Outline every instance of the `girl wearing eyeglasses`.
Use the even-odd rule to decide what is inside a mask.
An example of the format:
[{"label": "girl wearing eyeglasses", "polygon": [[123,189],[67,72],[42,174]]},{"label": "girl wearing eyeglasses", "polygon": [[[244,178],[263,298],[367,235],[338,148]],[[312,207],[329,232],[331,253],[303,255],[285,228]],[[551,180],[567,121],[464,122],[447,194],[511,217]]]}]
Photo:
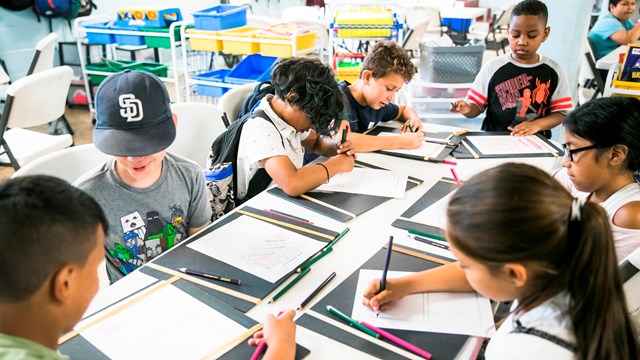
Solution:
[{"label": "girl wearing eyeglasses", "polygon": [[640,169],[640,100],[627,97],[608,97],[590,101],[570,113],[564,120],[566,144],[562,166],[565,167],[554,176],[576,196],[600,204],[608,214],[614,237],[617,256],[620,261],[640,246],[640,185],[637,181],[637,176]]}]

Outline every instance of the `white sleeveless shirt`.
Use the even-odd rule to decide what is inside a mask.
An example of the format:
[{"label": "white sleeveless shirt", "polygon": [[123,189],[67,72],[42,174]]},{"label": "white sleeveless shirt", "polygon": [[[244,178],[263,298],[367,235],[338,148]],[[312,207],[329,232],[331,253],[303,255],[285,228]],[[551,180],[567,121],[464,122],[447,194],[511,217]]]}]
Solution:
[{"label": "white sleeveless shirt", "polygon": [[[635,250],[640,247],[640,229],[631,229],[619,227],[613,223],[613,219],[618,210],[627,203],[636,201],[640,201],[640,184],[635,182],[627,185],[613,194],[606,200],[600,204],[605,210],[609,218],[615,243],[615,248],[618,260],[621,261]],[[554,177],[571,192],[574,197],[586,199],[591,195],[584,192],[578,191],[568,177],[566,167],[555,173]]]}]

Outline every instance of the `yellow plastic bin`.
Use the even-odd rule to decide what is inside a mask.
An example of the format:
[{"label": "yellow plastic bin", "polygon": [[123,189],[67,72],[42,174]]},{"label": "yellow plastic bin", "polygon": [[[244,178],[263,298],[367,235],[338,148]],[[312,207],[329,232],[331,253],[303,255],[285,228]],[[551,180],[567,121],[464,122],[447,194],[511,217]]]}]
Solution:
[{"label": "yellow plastic bin", "polygon": [[295,34],[293,33],[306,26],[300,24],[288,23],[273,26],[257,33],[256,37],[259,39],[284,41],[288,41],[290,44],[273,44],[262,42],[259,43],[259,50],[262,55],[277,57],[289,57],[294,56],[292,44],[295,36],[295,44],[296,56],[307,54],[313,52],[317,35],[317,31],[306,31]]},{"label": "yellow plastic bin", "polygon": [[[189,37],[189,42],[192,50],[202,51],[217,52],[222,50],[222,41],[220,40]],[[192,35],[198,35],[215,36],[219,33],[215,31],[200,30],[192,28],[184,30],[186,33]]]},{"label": "yellow plastic bin", "polygon": [[[255,36],[262,29],[255,27],[241,27],[222,31],[218,31],[218,35],[222,36],[222,51],[229,54],[244,55],[249,55],[259,53],[260,47]],[[253,39],[253,41],[237,41],[230,38],[245,38],[249,40]],[[226,39],[227,36],[230,39]]]},{"label": "yellow plastic bin", "polygon": [[360,11],[354,10],[341,11],[337,12],[334,21],[334,27],[338,29],[336,34],[340,38],[390,37],[392,29],[395,23],[393,12],[389,9],[367,8],[361,8]]}]

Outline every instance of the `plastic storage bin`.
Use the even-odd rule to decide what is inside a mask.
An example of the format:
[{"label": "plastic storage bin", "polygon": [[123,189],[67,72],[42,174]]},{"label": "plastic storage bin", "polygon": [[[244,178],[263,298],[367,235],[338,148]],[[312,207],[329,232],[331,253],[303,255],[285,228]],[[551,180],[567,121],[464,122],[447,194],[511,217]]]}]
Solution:
[{"label": "plastic storage bin", "polygon": [[165,8],[161,9],[147,8],[137,8],[135,9],[124,9],[118,10],[118,14],[116,22],[116,26],[145,27],[163,28],[169,26],[172,22],[181,21],[182,19],[180,9],[176,8]]},{"label": "plastic storage bin", "polygon": [[226,82],[234,84],[242,84],[265,81],[270,79],[271,68],[278,59],[275,57],[269,57],[257,54],[248,56],[239,63],[226,77]]},{"label": "plastic storage bin", "polygon": [[111,44],[116,42],[114,34],[100,33],[92,32],[91,29],[100,30],[110,30],[112,29],[108,22],[104,22],[106,23],[88,25],[84,25],[85,30],[87,35],[87,40],[89,44]]},{"label": "plastic storage bin", "polygon": [[[194,76],[193,77],[194,80],[209,81],[213,83],[211,84],[196,84],[196,92],[201,95],[209,96],[214,97],[220,97],[225,93],[231,88],[228,86],[221,86],[221,84],[226,84],[225,80],[227,76],[231,71],[230,69],[219,69],[214,71]],[[218,84],[212,84],[217,82]]]},{"label": "plastic storage bin", "polygon": [[[247,41],[240,41],[222,38],[222,51],[229,54],[244,55],[256,54],[260,51],[260,46],[255,36],[262,29],[254,27],[242,27],[228,30],[220,31],[219,30],[218,35],[225,37],[247,38]],[[255,39],[252,42],[251,39]]]},{"label": "plastic storage bin", "polygon": [[290,44],[272,44],[261,42],[259,44],[259,52],[264,56],[287,57],[293,56],[293,48],[292,44],[295,36],[295,44],[296,56],[307,54],[313,52],[317,34],[314,30],[295,33],[306,26],[305,25],[295,24],[281,24],[273,26],[257,33],[256,38],[260,39],[284,41],[288,41]]},{"label": "plastic storage bin", "polygon": [[472,22],[472,19],[450,18],[442,18],[442,25],[448,27],[451,31],[459,33],[468,33],[470,26]]},{"label": "plastic storage bin", "polygon": [[337,37],[342,38],[359,38],[382,37],[390,37],[396,33],[398,29],[403,27],[398,23],[396,15],[389,9],[367,8],[360,8],[355,10],[338,11],[331,26],[337,33]]},{"label": "plastic storage bin", "polygon": [[482,65],[482,59],[485,48],[485,44],[469,46],[454,46],[448,47],[430,46],[420,43],[420,75],[422,79],[429,82],[446,83],[468,83],[473,82]]},{"label": "plastic storage bin", "polygon": [[[128,66],[136,62],[135,61],[125,60],[111,61],[107,60],[100,63],[93,64],[89,64],[85,66],[86,70],[95,71],[99,71],[103,72],[114,73],[122,71]],[[91,84],[95,85],[99,85],[108,75],[89,74],[89,80]]]},{"label": "plastic storage bin", "polygon": [[[189,42],[192,50],[202,51],[217,52],[222,50],[222,40],[213,39],[209,39],[189,37]],[[191,28],[185,30],[187,34],[195,35],[214,36],[218,34],[216,31],[200,30]]]},{"label": "plastic storage bin", "polygon": [[247,5],[242,5],[238,6],[234,5],[220,5],[193,13],[194,20],[196,28],[202,30],[220,30],[244,26],[246,25],[246,17]]},{"label": "plastic storage bin", "polygon": [[[169,37],[149,36],[145,36],[144,41],[146,46],[152,48],[170,48],[171,44],[171,41]],[[140,30],[144,32],[149,32],[162,33],[168,35],[170,29],[168,28],[141,28]],[[176,41],[180,41],[180,27],[176,26],[174,30],[174,38]]]},{"label": "plastic storage bin", "polygon": [[[134,35],[114,33],[115,39],[117,44],[122,46],[126,45],[139,46],[145,45],[144,37],[140,35]],[[115,26],[110,27],[112,30],[129,31],[139,31],[139,28],[133,27]]]},{"label": "plastic storage bin", "polygon": [[135,62],[130,65],[124,66],[123,70],[129,69],[130,70],[134,70],[145,71],[154,74],[159,77],[167,77],[168,71],[168,66],[163,64],[152,62]]}]

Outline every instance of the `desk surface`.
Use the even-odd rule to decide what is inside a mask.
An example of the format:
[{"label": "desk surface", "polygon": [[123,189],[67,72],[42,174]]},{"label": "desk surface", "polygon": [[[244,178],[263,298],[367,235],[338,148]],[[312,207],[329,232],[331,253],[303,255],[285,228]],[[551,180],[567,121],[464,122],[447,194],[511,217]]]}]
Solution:
[{"label": "desk surface", "polygon": [[[267,313],[276,313],[282,309],[295,308],[333,271],[337,273],[336,277],[303,311],[308,309],[337,286],[379,250],[388,240],[389,235],[402,236],[407,233],[402,230],[392,227],[391,223],[430,188],[443,176],[450,176],[450,165],[423,162],[373,153],[358,154],[359,160],[423,179],[425,183],[408,191],[404,199],[392,199],[346,223],[351,229],[327,257],[313,265],[313,270],[301,281],[273,305],[263,300],[246,314],[257,321],[262,321]],[[298,343],[312,351],[308,359],[329,359],[338,355],[342,358],[370,359],[374,357],[301,327],[298,327],[297,338]],[[456,169],[460,178],[464,180],[481,171],[508,161],[516,161],[531,164],[550,172],[559,164],[560,158],[519,158],[517,159],[501,159],[457,160]],[[274,208],[293,211],[297,215],[310,220],[319,225],[331,226],[335,221],[264,192],[246,204],[258,208]],[[92,311],[104,304],[110,303],[131,293],[139,286],[144,286],[144,277],[137,278],[132,274],[114,285],[100,292],[92,303]],[[457,358],[468,358],[477,344],[477,339],[471,337]],[[438,125],[426,124],[424,131],[450,131],[451,127]]]},{"label": "desk surface", "polygon": [[621,45],[616,49],[603,57],[596,61],[596,68],[603,70],[609,70],[613,65],[618,64],[619,60],[619,53],[626,53],[627,47],[626,45]]}]

